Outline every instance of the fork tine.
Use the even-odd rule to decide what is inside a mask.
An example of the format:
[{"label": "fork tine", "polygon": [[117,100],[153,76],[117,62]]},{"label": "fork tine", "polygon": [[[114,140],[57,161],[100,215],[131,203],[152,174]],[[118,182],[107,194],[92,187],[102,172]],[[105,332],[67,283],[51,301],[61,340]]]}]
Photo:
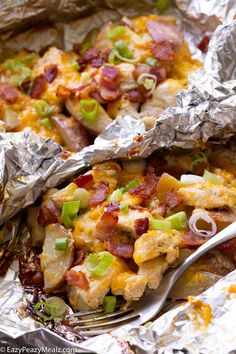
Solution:
[{"label": "fork tine", "polygon": [[93,325],[78,326],[74,327],[74,329],[79,330],[87,329],[92,328],[96,328],[108,326],[122,322],[127,321],[125,320],[130,320],[136,317],[140,317],[141,316],[137,313],[134,313],[123,317],[121,317],[112,321],[102,323],[98,323]]},{"label": "fork tine", "polygon": [[93,330],[89,331],[91,330],[85,331],[80,331],[80,333],[83,337],[83,335],[86,336],[95,336],[103,334],[108,332],[109,331],[110,331],[109,327],[108,329],[98,330]]},{"label": "fork tine", "polygon": [[78,321],[71,321],[70,323],[74,325],[75,324],[80,324],[88,322],[96,322],[101,320],[110,318],[118,316],[122,314],[127,314],[134,311],[133,309],[128,309],[126,310],[122,310],[102,316],[90,318],[83,320],[82,319]]},{"label": "fork tine", "polygon": [[97,310],[84,311],[73,313],[74,314],[69,314],[64,317],[67,319],[71,319],[69,318],[76,317],[85,316],[93,314],[101,313],[105,310],[101,309],[99,309]]}]

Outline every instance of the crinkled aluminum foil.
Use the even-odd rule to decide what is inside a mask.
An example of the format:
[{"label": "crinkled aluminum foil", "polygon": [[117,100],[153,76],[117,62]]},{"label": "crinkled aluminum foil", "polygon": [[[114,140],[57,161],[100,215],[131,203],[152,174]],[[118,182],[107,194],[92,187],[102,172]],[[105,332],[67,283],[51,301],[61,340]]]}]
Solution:
[{"label": "crinkled aluminum foil", "polygon": [[[32,204],[43,191],[60,183],[91,164],[118,157],[123,158],[133,156],[147,156],[154,150],[173,147],[192,148],[200,146],[209,139],[218,141],[228,139],[236,133],[236,64],[234,59],[236,52],[236,21],[232,22],[235,5],[233,0],[221,1],[210,0],[201,2],[201,6],[194,0],[177,0],[182,12],[173,10],[184,29],[188,39],[195,38],[206,31],[213,31],[218,24],[224,22],[217,29],[212,38],[203,68],[192,74],[189,80],[189,88],[178,95],[177,106],[166,110],[158,120],[155,127],[146,133],[143,123],[136,117],[127,116],[116,119],[95,141],[94,145],[90,146],[66,159],[61,157],[61,147],[49,140],[43,140],[29,130],[19,133],[0,133],[0,189],[1,193],[0,216],[1,224],[26,206]],[[0,6],[1,32],[0,42],[5,53],[9,53],[13,50],[22,47],[22,40],[26,39],[27,47],[31,49],[38,49],[43,45],[54,44],[67,48],[74,39],[70,36],[73,32],[78,41],[87,25],[96,21],[96,26],[108,20],[117,18],[124,14],[135,15],[150,11],[153,6],[151,0],[127,2],[122,0],[106,1],[71,1],[60,1],[55,6],[55,1],[45,2],[21,1],[16,4],[14,9],[6,4]],[[18,346],[34,344],[41,346],[46,345],[68,347],[75,346],[46,329],[38,328],[38,324],[30,318],[22,320],[20,315],[16,310],[21,300],[22,292],[14,263],[0,285],[0,291],[2,295],[0,338],[3,343]],[[111,335],[101,336],[83,343],[83,347],[99,353],[121,353],[120,342],[123,346],[130,337],[130,333],[123,329]],[[142,348],[142,339],[148,341],[147,347],[140,349],[140,353],[155,353],[151,339],[157,342],[157,334],[143,329],[137,329],[132,332],[132,343]],[[37,38],[37,31],[28,29],[33,20],[39,23],[45,16],[46,12],[50,21],[74,20],[69,24],[57,24],[53,27],[45,27],[44,34],[50,34],[40,37],[48,39],[43,43],[31,38]],[[204,335],[198,337],[191,326],[187,327],[187,316],[183,315],[176,331],[176,339],[182,328],[188,329],[189,338],[197,345],[202,345]],[[168,341],[170,333],[167,325],[163,325],[161,336]],[[14,33],[26,27],[27,32],[14,37]],[[171,313],[164,315],[168,325],[172,320]],[[220,315],[224,305],[227,310],[228,303],[221,302]],[[134,138],[139,134],[144,138],[140,141]],[[184,348],[186,342],[180,342],[179,347]],[[212,296],[212,306],[218,303]],[[163,353],[173,353],[165,349],[161,349]],[[195,24],[188,30],[187,30],[190,23]],[[14,24],[15,32],[10,31]],[[126,346],[126,352],[132,350]],[[89,14],[94,17],[85,17]],[[77,20],[82,15],[83,19]],[[163,345],[168,344],[162,341]]]}]

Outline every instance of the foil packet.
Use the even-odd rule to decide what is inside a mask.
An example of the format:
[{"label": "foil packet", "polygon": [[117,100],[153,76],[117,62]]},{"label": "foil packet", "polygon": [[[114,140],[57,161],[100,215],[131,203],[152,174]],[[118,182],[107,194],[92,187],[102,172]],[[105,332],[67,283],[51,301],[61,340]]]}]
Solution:
[{"label": "foil packet", "polygon": [[[0,133],[0,153],[1,157],[0,172],[0,224],[6,222],[25,207],[33,203],[44,191],[57,185],[95,163],[114,158],[131,158],[145,157],[155,150],[177,148],[189,149],[201,146],[209,140],[216,143],[226,141],[236,133],[236,66],[235,61],[236,21],[232,21],[236,11],[234,1],[202,1],[200,5],[197,0],[176,0],[177,7],[169,10],[168,14],[174,15],[182,28],[195,56],[205,60],[204,67],[193,73],[189,79],[189,88],[178,95],[176,107],[167,109],[159,119],[153,129],[146,131],[144,125],[138,117],[134,116],[119,117],[95,140],[94,144],[73,155],[65,155],[60,146],[50,140],[41,139],[29,130],[18,133]],[[0,10],[1,25],[0,30],[0,56],[11,53],[22,48],[22,42],[28,49],[38,50],[45,46],[54,45],[68,49],[75,40],[82,40],[89,31],[107,21],[119,18],[124,15],[134,16],[154,11],[153,2],[148,0],[128,2],[122,0],[106,1],[61,1],[59,5],[52,1],[33,2],[29,0],[14,4],[4,4]],[[23,316],[19,309],[24,296],[18,277],[18,266],[14,262],[0,283],[1,304],[0,321],[0,340],[4,345],[21,346],[45,346],[52,347],[77,348],[80,353],[82,349],[102,353],[133,353],[132,345],[141,353],[159,353],[157,342],[163,353],[172,353],[177,351],[166,351],[170,330],[166,325],[172,321],[171,312],[165,314],[165,320],[158,325],[163,339],[159,342],[156,332],[141,327],[130,332],[125,328],[84,342],[78,345],[43,327],[31,318]],[[179,318],[181,326],[176,327],[176,338],[171,338],[172,342],[182,334],[181,327],[187,330],[190,338],[197,343],[199,337],[193,327],[187,327],[188,315]],[[197,48],[197,39],[205,33],[213,33],[206,59]],[[48,20],[43,28],[29,28],[33,22],[38,25],[46,15]],[[10,229],[3,242],[14,236]],[[222,297],[222,307],[229,308],[226,300]],[[211,306],[218,303],[213,295]],[[184,342],[178,346],[183,348],[189,344]],[[209,348],[203,341],[207,354]],[[183,307],[182,315],[188,310]]]}]

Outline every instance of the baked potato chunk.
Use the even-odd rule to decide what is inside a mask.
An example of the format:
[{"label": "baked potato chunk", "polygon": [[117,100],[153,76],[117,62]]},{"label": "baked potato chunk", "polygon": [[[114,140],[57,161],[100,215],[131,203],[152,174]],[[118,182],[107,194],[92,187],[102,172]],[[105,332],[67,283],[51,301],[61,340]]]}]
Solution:
[{"label": "baked potato chunk", "polygon": [[[41,268],[43,272],[44,278],[44,288],[45,292],[49,293],[54,291],[60,288],[63,284],[64,280],[64,276],[67,270],[71,267],[73,263],[74,253],[74,241],[71,232],[59,224],[49,224],[45,229],[45,239],[43,247],[43,251],[40,256]],[[64,237],[67,241],[67,248],[64,250],[55,250],[55,244],[56,240]]]}]

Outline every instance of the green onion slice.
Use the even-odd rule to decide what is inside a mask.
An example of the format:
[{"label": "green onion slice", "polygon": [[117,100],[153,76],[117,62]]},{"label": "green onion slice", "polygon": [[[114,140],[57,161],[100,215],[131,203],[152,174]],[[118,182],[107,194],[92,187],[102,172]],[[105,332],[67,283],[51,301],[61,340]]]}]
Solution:
[{"label": "green onion slice", "polygon": [[120,211],[125,214],[128,213],[129,209],[128,205],[126,204],[121,204],[119,207]]},{"label": "green onion slice", "polygon": [[36,100],[34,104],[34,107],[37,112],[41,118],[46,118],[51,115],[54,111],[56,107],[57,106],[49,106],[45,100]]},{"label": "green onion slice", "polygon": [[32,52],[32,53],[25,57],[21,59],[20,58],[20,62],[26,64],[24,63],[29,63],[33,61],[35,58],[36,57],[36,53]]},{"label": "green onion slice", "polygon": [[80,68],[80,66],[76,60],[73,60],[71,64],[72,68],[76,70],[79,70]]},{"label": "green onion slice", "polygon": [[41,120],[40,123],[40,124],[46,128],[46,129],[51,130],[52,128],[51,122],[50,122],[49,118],[45,118]]},{"label": "green onion slice", "polygon": [[74,201],[70,202],[64,202],[62,208],[61,218],[63,223],[66,228],[70,228],[72,224],[73,219],[77,216],[80,206],[80,201]]},{"label": "green onion slice", "polygon": [[156,7],[158,11],[162,13],[166,11],[168,8],[170,4],[169,0],[156,0]]},{"label": "green onion slice", "polygon": [[86,51],[92,47],[92,43],[90,42],[84,42],[82,45],[80,52],[81,55],[85,53]]},{"label": "green onion slice", "polygon": [[154,80],[152,79],[147,79],[149,78],[145,79],[144,84],[143,82],[143,86],[148,90],[151,90],[152,89],[154,84]]},{"label": "green onion slice", "polygon": [[64,237],[60,237],[62,238],[56,238],[55,241],[55,250],[66,250],[68,247],[68,239]]},{"label": "green onion slice", "polygon": [[122,58],[127,59],[133,59],[133,56],[129,49],[127,45],[123,40],[118,40],[120,41],[115,42],[114,47],[115,49]]},{"label": "green onion slice", "polygon": [[169,221],[163,220],[151,219],[149,223],[149,226],[151,230],[163,230],[163,231],[167,230],[171,230],[172,226],[171,228],[171,223]]},{"label": "green onion slice", "polygon": [[157,65],[158,63],[157,59],[150,57],[148,57],[145,61],[147,65],[152,66],[153,67]]},{"label": "green onion slice", "polygon": [[86,208],[88,206],[90,198],[90,194],[86,189],[82,188],[78,188],[73,192],[73,196],[74,200],[76,200],[80,201],[80,207],[82,208]]},{"label": "green onion slice", "polygon": [[108,200],[111,202],[114,202],[121,201],[123,196],[122,193],[123,192],[119,189],[117,189],[109,196]]},{"label": "green onion slice", "polygon": [[99,276],[104,274],[110,266],[112,262],[114,257],[109,253],[108,252],[104,252],[101,254],[94,253],[89,257],[88,266],[89,271],[94,274]]},{"label": "green onion slice", "polygon": [[26,67],[22,67],[21,71],[21,75],[17,76],[14,76],[12,79],[13,84],[17,86],[21,86],[21,85],[25,80],[26,79],[31,77],[31,71],[30,69]]},{"label": "green onion slice", "polygon": [[135,180],[131,180],[126,186],[121,188],[121,190],[123,193],[128,191],[133,188],[139,187],[139,183],[138,181],[134,179]]},{"label": "green onion slice", "polygon": [[105,296],[103,301],[103,305],[104,313],[105,314],[113,313],[115,310],[117,300],[116,296]]},{"label": "green onion slice", "polygon": [[65,304],[64,300],[58,297],[54,296],[52,296],[47,299],[44,304],[44,309],[47,314],[53,316],[53,318],[58,317],[63,317],[67,311],[66,302]]},{"label": "green onion slice", "polygon": [[187,226],[187,217],[185,212],[181,211],[166,218],[165,221],[167,221],[171,224],[171,228],[177,230],[182,230],[186,228]]},{"label": "green onion slice", "polygon": [[98,112],[99,108],[99,104],[98,103],[95,99],[82,99],[80,102],[80,111],[84,119],[88,121],[92,121],[96,119]]},{"label": "green onion slice", "polygon": [[205,180],[206,181],[213,184],[222,184],[224,183],[224,179],[220,176],[216,176],[218,175],[212,173],[207,170],[205,170],[203,176],[203,177]]},{"label": "green onion slice", "polygon": [[124,26],[119,26],[115,27],[107,31],[107,35],[109,39],[116,39],[116,38],[125,34],[126,30]]}]

